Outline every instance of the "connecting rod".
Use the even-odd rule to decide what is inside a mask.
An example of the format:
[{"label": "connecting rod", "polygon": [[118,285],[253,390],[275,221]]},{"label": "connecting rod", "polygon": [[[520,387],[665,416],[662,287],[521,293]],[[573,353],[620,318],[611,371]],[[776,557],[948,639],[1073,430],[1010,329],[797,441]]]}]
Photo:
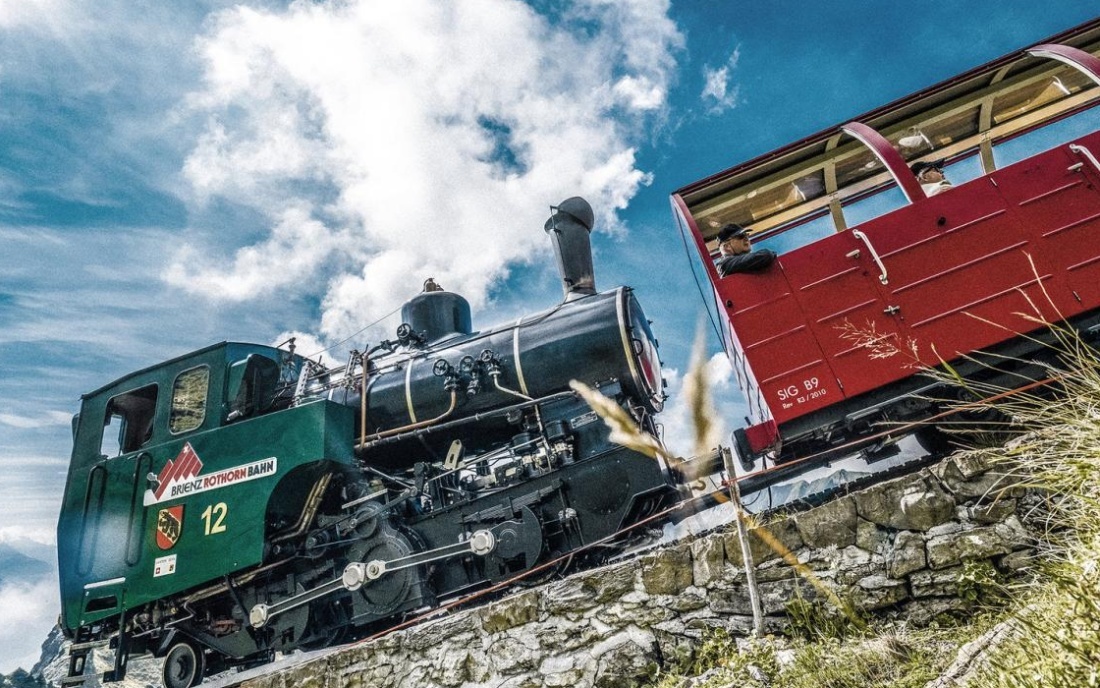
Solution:
[{"label": "connecting rod", "polygon": [[388,573],[452,557],[471,553],[483,557],[492,552],[496,546],[496,538],[490,530],[478,530],[462,542],[390,560],[375,559],[368,562],[350,562],[340,577],[309,590],[269,605],[261,603],[253,606],[249,615],[249,622],[253,628],[262,628],[274,617],[341,590],[356,591],[365,584],[376,580]]}]

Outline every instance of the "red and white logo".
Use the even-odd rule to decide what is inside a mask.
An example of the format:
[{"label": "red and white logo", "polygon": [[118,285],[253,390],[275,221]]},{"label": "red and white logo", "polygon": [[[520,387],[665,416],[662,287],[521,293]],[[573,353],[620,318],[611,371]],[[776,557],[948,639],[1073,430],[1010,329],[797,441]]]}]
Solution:
[{"label": "red and white logo", "polygon": [[169,460],[157,477],[157,487],[153,492],[157,501],[161,500],[171,484],[191,479],[198,475],[204,465],[193,448],[188,441],[174,460]]},{"label": "red and white logo", "polygon": [[179,540],[182,530],[182,524],[184,509],[183,504],[161,509],[158,514],[156,526],[156,542],[159,548],[163,550],[171,549]]},{"label": "red and white logo", "polygon": [[202,474],[203,464],[190,443],[186,443],[174,460],[169,460],[156,478],[156,487],[145,492],[143,502],[146,507],[169,501],[177,501],[188,496],[256,479],[275,475],[277,471],[277,457],[270,457],[249,463],[219,470],[212,473]]}]

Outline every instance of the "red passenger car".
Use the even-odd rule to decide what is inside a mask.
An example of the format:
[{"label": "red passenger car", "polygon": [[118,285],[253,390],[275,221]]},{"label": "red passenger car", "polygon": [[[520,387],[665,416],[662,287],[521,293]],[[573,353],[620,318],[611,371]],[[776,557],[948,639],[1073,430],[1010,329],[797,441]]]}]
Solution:
[{"label": "red passenger car", "polygon": [[[747,467],[766,454],[781,463],[812,455],[827,456],[863,443],[893,424],[929,418],[938,411],[931,379],[919,374],[920,366],[951,360],[987,382],[1011,386],[1042,347],[1020,334],[1040,327],[1019,313],[1040,314],[1051,322],[1066,321],[1092,340],[1100,336],[1100,107],[1100,19],[871,112],[680,189],[671,197],[677,221],[694,239],[715,297],[714,308],[726,349],[749,405],[749,426],[734,432],[737,452]],[[763,271],[720,277],[714,265],[718,230],[731,221],[749,229],[755,246],[775,249],[779,258]],[[944,165],[952,188],[929,197],[909,168],[918,161]],[[962,358],[978,350],[996,369]]]}]

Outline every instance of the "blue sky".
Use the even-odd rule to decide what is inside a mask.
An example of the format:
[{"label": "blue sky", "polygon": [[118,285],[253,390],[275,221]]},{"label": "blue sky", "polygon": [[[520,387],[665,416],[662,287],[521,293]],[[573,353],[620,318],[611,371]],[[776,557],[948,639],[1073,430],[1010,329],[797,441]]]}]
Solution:
[{"label": "blue sky", "polygon": [[[850,1],[845,2],[658,0],[519,0],[287,2],[0,0],[0,385],[1,541],[31,549],[51,542],[69,451],[69,420],[82,394],[132,370],[223,339],[273,343],[294,332],[316,349],[339,340],[391,312],[429,276],[473,301],[476,328],[556,303],[560,292],[542,225],[551,203],[582,194],[596,209],[599,225],[594,241],[598,286],[633,285],[653,321],[675,395],[702,309],[668,205],[670,191],[1089,19],[1097,12],[1091,2]],[[52,580],[0,586],[0,672],[28,663],[58,612]],[[715,362],[721,412],[728,428],[743,412]],[[377,341],[399,324],[391,317],[356,339]],[[681,437],[675,407],[665,417],[675,449]]]}]

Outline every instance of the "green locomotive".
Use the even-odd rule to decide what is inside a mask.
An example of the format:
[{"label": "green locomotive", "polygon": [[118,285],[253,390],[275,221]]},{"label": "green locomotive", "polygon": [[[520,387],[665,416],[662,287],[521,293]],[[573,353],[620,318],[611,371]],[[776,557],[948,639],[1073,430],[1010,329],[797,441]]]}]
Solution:
[{"label": "green locomotive", "polygon": [[350,355],[345,365],[327,368],[285,349],[224,342],[136,372],[84,396],[74,427],[74,448],[58,527],[63,630],[74,641],[67,684],[81,684],[87,648],[109,638],[116,651],[115,667],[104,680],[121,680],[132,653],[165,657],[165,687],[188,688],[214,672],[271,661],[275,652],[323,646],[392,622],[395,617],[513,576],[609,535],[676,499],[678,488],[667,466],[610,442],[607,429],[568,386],[572,378],[600,388],[656,436],[653,417],[665,399],[655,337],[629,288],[596,292],[587,240],[594,214],[584,199],[572,198],[557,207],[545,227],[554,241],[566,294],[562,304],[502,327],[474,333],[466,300],[431,285],[406,305],[396,339]]}]

